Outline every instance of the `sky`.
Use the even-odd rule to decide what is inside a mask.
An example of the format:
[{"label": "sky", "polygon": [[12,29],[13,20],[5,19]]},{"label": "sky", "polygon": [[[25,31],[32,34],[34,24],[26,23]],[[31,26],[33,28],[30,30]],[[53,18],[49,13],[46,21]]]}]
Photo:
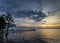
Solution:
[{"label": "sky", "polygon": [[0,0],[0,16],[2,13],[9,12],[10,12],[14,19],[16,25],[19,26],[59,26],[60,24],[60,0]]}]

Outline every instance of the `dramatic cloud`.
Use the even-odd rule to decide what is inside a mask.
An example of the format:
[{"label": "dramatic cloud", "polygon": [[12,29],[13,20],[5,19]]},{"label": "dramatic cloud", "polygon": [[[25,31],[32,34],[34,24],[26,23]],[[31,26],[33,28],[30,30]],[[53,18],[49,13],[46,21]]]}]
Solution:
[{"label": "dramatic cloud", "polygon": [[60,11],[58,11],[51,14],[51,15],[42,20],[43,21],[47,21],[43,24],[60,24]]},{"label": "dramatic cloud", "polygon": [[[6,12],[6,11],[10,12],[12,16],[14,16],[15,21],[17,23],[17,22],[20,22],[18,23],[19,24],[19,23],[23,23],[24,20],[24,23],[28,22],[27,23],[31,23],[31,24],[34,24],[34,21],[35,23],[40,22],[41,23],[42,20],[44,20],[46,18],[48,19],[50,17],[52,18],[51,16],[53,16],[53,14],[51,14],[58,11],[60,11],[60,0],[0,0],[0,14],[1,14],[1,12]],[[26,18],[29,18],[26,20]],[[55,18],[56,16],[54,16]],[[46,22],[46,21],[43,21]],[[52,15],[50,16],[50,15]],[[18,19],[18,21],[17,20]],[[47,17],[48,16],[48,17]],[[30,22],[29,21],[30,21]],[[50,22],[50,21],[49,22]]]},{"label": "dramatic cloud", "polygon": [[32,11],[20,11],[16,13],[17,15],[16,16],[20,18],[27,18],[32,19],[36,21],[40,21],[47,16],[41,11],[37,11],[39,12],[34,11],[30,10]]},{"label": "dramatic cloud", "polygon": [[[4,0],[6,1],[3,0],[5,4],[3,5],[5,6],[4,9],[1,10],[6,11],[10,11],[8,12],[13,13],[13,17],[14,16],[17,18],[27,18],[32,19],[36,21],[40,21],[47,16],[40,10],[41,8],[39,7],[41,7],[39,3],[38,5],[38,1],[40,0]],[[37,16],[36,17],[36,15],[37,15]]]}]

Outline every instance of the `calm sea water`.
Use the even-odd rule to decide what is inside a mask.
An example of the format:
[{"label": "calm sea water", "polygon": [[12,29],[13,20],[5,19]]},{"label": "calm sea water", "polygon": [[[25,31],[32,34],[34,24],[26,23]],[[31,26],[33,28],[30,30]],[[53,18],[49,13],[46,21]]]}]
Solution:
[{"label": "calm sea water", "polygon": [[27,31],[23,32],[17,31],[11,32],[13,31],[9,31],[8,36],[8,40],[15,40],[16,41],[24,39],[23,38],[27,40],[31,40],[35,38],[39,38],[48,42],[53,43],[60,43],[60,29],[39,29],[35,31]]}]

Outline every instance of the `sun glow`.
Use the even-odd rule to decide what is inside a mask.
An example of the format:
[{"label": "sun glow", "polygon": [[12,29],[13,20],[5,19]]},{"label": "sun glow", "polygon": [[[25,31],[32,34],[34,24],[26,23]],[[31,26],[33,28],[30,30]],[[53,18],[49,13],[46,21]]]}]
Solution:
[{"label": "sun glow", "polygon": [[42,24],[38,26],[47,27],[53,27],[60,26],[60,24]]}]

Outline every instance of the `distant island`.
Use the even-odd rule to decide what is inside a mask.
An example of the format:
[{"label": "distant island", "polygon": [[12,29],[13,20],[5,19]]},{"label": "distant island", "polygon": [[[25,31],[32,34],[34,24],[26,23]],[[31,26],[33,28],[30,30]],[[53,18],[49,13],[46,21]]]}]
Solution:
[{"label": "distant island", "polygon": [[45,27],[39,26],[41,27],[31,27],[21,26],[17,26],[15,27],[11,27],[10,26],[9,31],[36,31],[38,29],[60,29],[60,26],[54,26],[50,27],[50,26]]}]

